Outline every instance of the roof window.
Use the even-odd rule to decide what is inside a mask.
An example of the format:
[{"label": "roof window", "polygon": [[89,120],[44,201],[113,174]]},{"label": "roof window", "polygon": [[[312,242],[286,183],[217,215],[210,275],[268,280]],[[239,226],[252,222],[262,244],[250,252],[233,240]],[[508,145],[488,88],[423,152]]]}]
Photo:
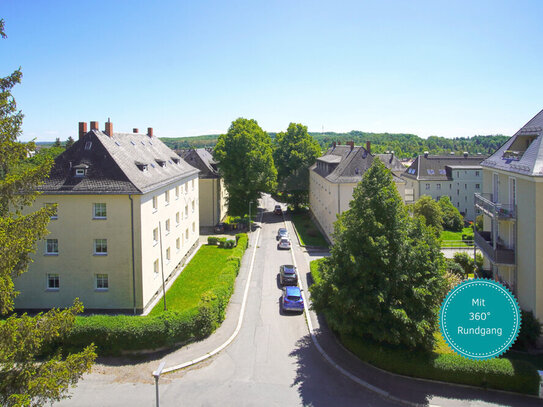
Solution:
[{"label": "roof window", "polygon": [[148,171],[148,164],[143,163],[139,162],[135,162],[136,166],[143,172],[144,172]]},{"label": "roof window", "polygon": [[172,159],[175,164],[179,164],[180,160],[179,158],[173,157],[172,158]]},{"label": "roof window", "polygon": [[161,159],[155,159],[155,160],[160,166],[161,167],[166,167],[166,161]]},{"label": "roof window", "polygon": [[439,174],[442,175],[446,175],[446,170],[444,169],[439,169]]},{"label": "roof window", "polygon": [[91,141],[87,141],[85,144],[85,150],[90,150],[92,146],[92,142]]},{"label": "roof window", "polygon": [[121,146],[121,144],[117,141],[115,141],[115,143],[117,146]]},{"label": "roof window", "polygon": [[130,142],[134,147],[136,145],[134,141],[131,140]]},{"label": "roof window", "polygon": [[429,175],[434,175],[435,173],[433,169],[427,169],[428,176]]}]

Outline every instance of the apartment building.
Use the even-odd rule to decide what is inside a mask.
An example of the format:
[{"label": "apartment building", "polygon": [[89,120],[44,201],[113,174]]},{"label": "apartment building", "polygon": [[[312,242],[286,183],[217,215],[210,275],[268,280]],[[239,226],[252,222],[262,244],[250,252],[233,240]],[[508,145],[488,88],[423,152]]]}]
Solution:
[{"label": "apartment building", "polygon": [[449,196],[452,203],[467,220],[474,220],[478,214],[473,205],[475,192],[482,192],[483,177],[481,163],[486,157],[481,155],[469,156],[467,152],[460,156],[454,155],[434,156],[424,152],[424,155],[419,155],[401,176],[406,182],[405,191],[406,203],[416,202],[421,196],[426,195],[438,200],[443,196]]},{"label": "apartment building", "polygon": [[543,109],[516,133],[492,155],[481,163],[483,170],[483,190],[475,195],[475,207],[484,214],[484,230],[475,233],[475,243],[484,255],[484,268],[492,272],[494,278],[506,284],[517,296],[521,308],[532,311],[539,320],[543,320]]},{"label": "apartment building", "polygon": [[200,170],[199,177],[200,227],[213,227],[223,219],[227,214],[227,192],[225,188],[224,183],[219,174],[216,161],[213,158],[211,152],[204,148],[177,151],[179,155],[190,165]]},{"label": "apartment building", "polygon": [[20,294],[16,299],[16,309],[44,309],[69,306],[78,296],[87,310],[110,310],[139,313],[149,306],[152,299],[161,293],[163,279],[168,279],[182,260],[198,242],[199,234],[198,170],[190,166],[156,137],[150,127],[144,135],[135,128],[132,133],[113,133],[113,123],[107,122],[103,131],[98,129],[98,122],[91,122],[89,132],[86,123],[79,123],[79,140],[57,158],[49,178],[39,188],[41,194],[29,210],[46,205],[56,205],[57,210],[48,227],[50,232],[43,241],[39,241],[29,270],[15,280],[15,285]]},{"label": "apartment building", "polygon": [[332,236],[337,215],[348,209],[353,196],[353,191],[373,162],[376,156],[392,171],[394,180],[400,194],[404,198],[405,181],[393,173],[401,173],[405,168],[393,153],[372,155],[370,142],[366,143],[366,148],[354,145],[354,142],[350,142],[345,145],[334,144],[323,156],[318,158],[315,164],[309,170],[309,196],[311,213],[328,241],[332,242]]}]

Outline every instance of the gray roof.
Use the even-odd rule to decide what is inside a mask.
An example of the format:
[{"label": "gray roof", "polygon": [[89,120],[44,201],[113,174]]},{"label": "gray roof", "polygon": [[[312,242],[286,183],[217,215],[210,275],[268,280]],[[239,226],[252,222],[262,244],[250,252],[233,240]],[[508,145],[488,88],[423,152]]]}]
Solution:
[{"label": "gray roof", "polygon": [[[328,150],[325,155],[316,160],[324,165],[314,164],[310,169],[333,183],[357,183],[361,181],[364,174],[369,168],[373,162],[374,156],[367,151],[364,147],[358,146],[351,147],[350,145],[337,145]],[[404,168],[399,160],[388,153],[383,155],[377,155],[383,162],[385,166],[394,172],[394,168],[401,166]],[[402,179],[393,174],[394,182],[401,183],[405,183]]]},{"label": "gray roof", "polygon": [[[156,137],[135,133],[113,133],[111,137],[98,130],[92,130],[86,134],[71,147],[57,157],[48,179],[38,189],[46,193],[77,194],[117,194],[146,193],[171,183],[181,178],[196,174],[198,170],[190,166]],[[84,164],[88,166],[84,177],[75,175],[75,168],[83,168]]]},{"label": "gray roof", "polygon": [[196,168],[200,170],[199,178],[219,178],[219,174],[217,168],[217,164],[212,155],[211,152],[204,148],[194,149],[191,149],[184,150],[178,150],[179,154],[187,163]]},{"label": "gray roof", "polygon": [[413,179],[421,180],[450,181],[452,177],[451,169],[455,168],[470,169],[476,169],[481,168],[480,163],[487,157],[482,155],[472,156],[458,156],[446,155],[442,156],[424,155],[419,155],[415,160],[405,171],[401,176]]},{"label": "gray roof", "polygon": [[543,129],[543,109],[518,131],[493,154],[482,163],[483,167],[499,169],[516,173],[539,177],[543,176],[543,147],[542,143]]}]

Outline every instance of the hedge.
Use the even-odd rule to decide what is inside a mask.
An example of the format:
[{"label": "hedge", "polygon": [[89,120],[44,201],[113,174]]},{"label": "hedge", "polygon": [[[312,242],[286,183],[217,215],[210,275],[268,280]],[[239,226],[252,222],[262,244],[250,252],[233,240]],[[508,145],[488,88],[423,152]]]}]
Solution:
[{"label": "hedge", "polygon": [[203,292],[198,306],[181,312],[173,311],[166,311],[158,315],[147,316],[107,315],[78,316],[73,330],[57,344],[67,349],[80,349],[91,343],[96,344],[99,355],[114,355],[126,351],[154,350],[205,338],[211,334],[220,324],[224,320],[227,306],[234,289],[235,279],[239,272],[242,257],[248,245],[248,238],[246,234],[239,234],[238,244],[232,251],[226,262],[218,284],[210,290]]}]

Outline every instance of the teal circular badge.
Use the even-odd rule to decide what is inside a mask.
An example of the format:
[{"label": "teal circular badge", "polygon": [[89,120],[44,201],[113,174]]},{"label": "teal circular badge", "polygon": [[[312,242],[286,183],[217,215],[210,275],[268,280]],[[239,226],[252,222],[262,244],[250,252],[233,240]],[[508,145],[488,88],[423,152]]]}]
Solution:
[{"label": "teal circular badge", "polygon": [[455,352],[467,358],[481,360],[497,357],[509,349],[516,339],[520,328],[520,311],[517,301],[507,288],[495,281],[483,279],[466,280],[451,290],[443,302],[440,311],[440,328],[446,342]]}]

